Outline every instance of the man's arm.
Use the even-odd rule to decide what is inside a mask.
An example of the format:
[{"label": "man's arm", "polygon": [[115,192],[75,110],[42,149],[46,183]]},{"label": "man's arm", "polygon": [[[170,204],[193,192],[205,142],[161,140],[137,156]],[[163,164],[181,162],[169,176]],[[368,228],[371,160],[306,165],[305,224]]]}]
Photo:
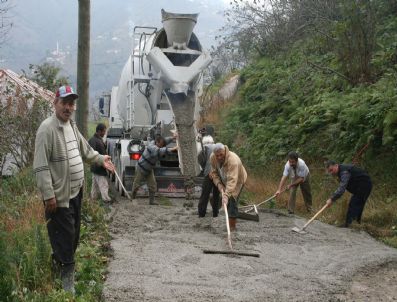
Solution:
[{"label": "man's arm", "polygon": [[42,195],[44,202],[46,211],[50,213],[55,211],[57,207],[57,202],[55,196],[53,188],[52,179],[48,164],[51,156],[50,149],[51,151],[51,145],[49,136],[47,132],[43,129],[39,128],[39,129],[36,135],[35,144],[35,149],[33,167],[36,178],[37,185]]},{"label": "man's arm", "polygon": [[294,186],[296,186],[303,182],[304,182],[304,177],[300,177],[296,178],[294,182],[293,182],[287,186],[287,189],[289,189]]},{"label": "man's arm", "polygon": [[226,177],[227,177],[227,181],[225,190],[225,194],[229,199],[232,195],[232,192],[235,191],[238,182],[239,168],[239,164],[237,163],[232,163],[229,168]]},{"label": "man's arm", "polygon": [[282,189],[283,188],[288,177],[289,176],[285,176],[283,175],[281,179],[277,190],[275,194],[276,196],[276,197],[281,193]]},{"label": "man's arm", "polygon": [[104,156],[99,154],[99,152],[95,151],[90,145],[87,141],[82,135],[77,128],[78,127],[74,127],[75,133],[76,134],[80,149],[81,154],[80,154],[83,159],[89,163],[95,162],[96,163],[102,166],[103,166],[104,162]]},{"label": "man's arm", "polygon": [[111,161],[111,157],[108,155],[101,155],[91,147],[89,143],[87,141],[78,130],[79,129],[75,128],[75,132],[78,137],[78,139],[77,137],[79,143],[81,155],[88,163],[90,163],[94,162],[102,166],[109,171],[112,172],[114,171],[114,166]]},{"label": "man's arm", "polygon": [[339,186],[336,190],[326,202],[329,208],[332,204],[333,203],[342,196],[345,191],[351,176],[350,172],[346,171],[344,171],[341,173]]}]

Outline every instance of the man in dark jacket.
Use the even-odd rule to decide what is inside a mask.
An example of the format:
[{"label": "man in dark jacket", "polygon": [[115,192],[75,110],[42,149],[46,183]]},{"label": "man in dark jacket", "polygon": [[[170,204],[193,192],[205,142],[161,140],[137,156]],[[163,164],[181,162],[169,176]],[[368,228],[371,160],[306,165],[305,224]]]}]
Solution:
[{"label": "man in dark jacket", "polygon": [[211,165],[210,158],[213,151],[215,145],[212,136],[207,135],[202,138],[202,149],[198,155],[198,161],[203,171],[204,177],[201,194],[199,199],[198,208],[198,213],[199,217],[205,217],[208,203],[210,196],[211,190],[213,194],[212,211],[213,209],[213,217],[217,217],[219,212],[219,190],[214,184],[208,174],[211,172]]},{"label": "man in dark jacket", "polygon": [[[92,177],[92,181],[91,198],[95,200],[98,196],[98,193],[100,193],[103,201],[106,202],[112,201],[108,194],[109,186],[107,176],[107,172],[105,168],[97,164],[93,163],[91,166]],[[99,123],[96,128],[96,133],[89,139],[89,143],[91,147],[101,155],[107,155],[106,146],[103,140],[106,132],[106,127],[103,123]]]},{"label": "man in dark jacket", "polygon": [[160,136],[156,137],[154,141],[149,142],[137,164],[135,174],[134,180],[132,188],[132,198],[136,198],[137,192],[143,181],[146,181],[149,189],[149,205],[156,205],[155,198],[155,193],[157,190],[157,185],[154,174],[153,170],[159,158],[169,152],[173,152],[177,150],[177,146],[170,148],[166,147],[176,137],[176,133],[174,138],[164,138]]},{"label": "man in dark jacket", "polygon": [[326,202],[329,208],[338,198],[340,198],[346,190],[353,194],[350,200],[345,222],[344,227],[349,227],[349,226],[355,218],[359,224],[360,223],[364,207],[372,189],[372,183],[368,174],[362,169],[350,164],[339,164],[331,160],[326,162],[327,171],[332,175],[338,177],[340,183],[337,189]]}]

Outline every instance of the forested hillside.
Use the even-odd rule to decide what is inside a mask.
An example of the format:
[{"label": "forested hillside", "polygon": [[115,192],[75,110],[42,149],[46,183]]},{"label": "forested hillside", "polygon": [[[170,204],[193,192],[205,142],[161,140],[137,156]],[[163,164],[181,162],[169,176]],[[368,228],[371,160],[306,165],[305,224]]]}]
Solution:
[{"label": "forested hillside", "polygon": [[308,156],[319,158],[328,157],[344,161],[360,160],[362,155],[365,160],[383,160],[396,152],[397,142],[397,22],[396,10],[389,9],[390,1],[340,1],[338,15],[319,31],[310,31],[283,49],[268,52],[246,67],[241,73],[242,86],[239,101],[228,114],[222,134],[222,139],[237,148],[251,166],[261,165],[276,157],[283,157],[290,149],[297,149]]},{"label": "forested hillside", "polygon": [[[267,6],[264,1],[255,1],[251,4],[236,0],[232,9],[228,12],[231,35],[225,36],[216,53],[221,53],[220,49],[235,49],[228,54],[231,62],[247,57],[246,65],[240,73],[242,86],[233,104],[224,104],[219,113],[217,124],[217,139],[225,143],[240,155],[250,171],[273,185],[278,182],[286,155],[291,150],[297,150],[313,169],[318,169],[315,182],[315,196],[318,202],[327,196],[324,192],[336,187],[334,183],[325,188],[323,179],[319,180],[321,174],[325,174],[322,168],[325,158],[348,163],[354,162],[368,170],[376,185],[369,204],[378,209],[383,208],[393,212],[397,201],[396,178],[397,119],[397,2],[385,0],[373,1],[316,1],[312,0],[296,1],[278,0]],[[382,213],[369,213],[372,222],[382,220]],[[397,223],[395,211],[388,220],[390,228]],[[223,61],[224,71],[240,64]]]}]

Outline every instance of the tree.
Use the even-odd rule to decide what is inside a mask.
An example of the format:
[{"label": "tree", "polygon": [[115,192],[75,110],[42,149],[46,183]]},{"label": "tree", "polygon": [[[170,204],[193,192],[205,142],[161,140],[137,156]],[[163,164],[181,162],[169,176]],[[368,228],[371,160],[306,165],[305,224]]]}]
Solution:
[{"label": "tree", "polygon": [[29,68],[30,72],[30,76],[25,74],[26,77],[35,82],[39,85],[48,90],[55,92],[57,88],[63,85],[67,85],[69,81],[67,77],[59,75],[61,68],[55,65],[48,63],[44,63],[40,65],[29,64]]}]

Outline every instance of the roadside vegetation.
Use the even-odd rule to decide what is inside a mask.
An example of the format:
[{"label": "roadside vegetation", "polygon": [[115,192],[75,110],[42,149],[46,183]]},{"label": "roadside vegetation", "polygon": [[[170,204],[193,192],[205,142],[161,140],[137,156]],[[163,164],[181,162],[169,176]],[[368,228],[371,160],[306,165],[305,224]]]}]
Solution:
[{"label": "roadside vegetation", "polygon": [[[264,1],[257,1],[251,4],[237,1],[229,12],[231,35],[224,38],[222,46],[231,45],[231,41],[239,41],[235,52],[245,52],[247,60],[240,74],[241,87],[237,96],[232,100],[205,109],[203,122],[216,125],[216,140],[223,142],[240,155],[250,172],[247,197],[253,201],[263,200],[273,195],[277,188],[288,151],[297,150],[311,169],[315,209],[319,209],[337,186],[336,180],[325,174],[324,160],[331,159],[347,163],[352,162],[365,168],[373,179],[374,188],[364,212],[363,223],[353,227],[363,229],[388,244],[397,247],[397,181],[395,156],[397,149],[397,16],[397,7],[394,1],[328,1],[322,7],[320,1],[281,1],[272,1],[273,6],[257,6]],[[338,224],[344,219],[349,193],[319,219],[332,224]],[[250,21],[234,27],[242,15],[262,29],[260,33],[249,27]],[[285,192],[277,202],[277,206],[284,207],[289,195]],[[203,103],[211,104],[211,94]],[[300,213],[307,216],[302,206]],[[256,47],[246,47],[248,42]]]},{"label": "roadside vegetation", "polygon": [[[0,301],[75,301],[71,296],[63,291],[59,283],[54,283],[50,266],[51,250],[48,238],[41,197],[35,186],[34,176],[31,169],[27,168],[14,177],[3,179],[1,184],[0,205]],[[98,203],[87,198],[89,195],[86,189],[90,187],[88,183],[85,187],[85,198],[83,202],[81,236],[80,244],[77,252],[76,267],[76,301],[96,301],[100,300],[105,274],[106,266],[109,253],[109,236],[107,230],[107,225],[104,218],[105,208]],[[90,175],[86,175],[86,179],[90,180]]]}]

